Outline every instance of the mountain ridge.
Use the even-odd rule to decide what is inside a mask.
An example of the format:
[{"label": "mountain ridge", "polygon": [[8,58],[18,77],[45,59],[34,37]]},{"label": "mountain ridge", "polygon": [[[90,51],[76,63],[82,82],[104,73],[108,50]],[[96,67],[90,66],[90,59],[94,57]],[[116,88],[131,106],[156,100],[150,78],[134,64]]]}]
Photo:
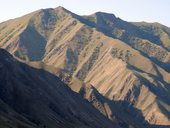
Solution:
[{"label": "mountain ridge", "polygon": [[[8,53],[4,50],[0,49],[1,67],[0,66],[1,75],[0,80],[1,84],[0,102],[1,105],[0,110],[0,127],[6,128],[15,127],[26,127],[30,128],[37,127],[35,128],[44,127],[62,127],[66,128],[73,127],[87,128],[106,127],[110,128],[114,127],[116,128],[120,128],[118,125],[106,119],[100,112],[95,110],[90,104],[69,88],[64,83],[59,80],[59,78],[45,71],[33,68],[20,62],[15,59]],[[103,124],[99,122],[106,122]]]},{"label": "mountain ridge", "polygon": [[[8,27],[4,29],[4,25],[0,24],[0,34],[7,35],[0,42],[0,46],[8,51],[21,61],[36,67],[44,69],[58,76],[71,87],[74,91],[79,92],[83,86],[91,84],[98,92],[98,93],[112,101],[123,101],[142,111],[144,117],[143,121],[146,121],[154,125],[170,125],[169,117],[170,81],[170,71],[169,66],[170,57],[169,48],[170,44],[168,32],[168,27],[165,32],[161,27],[154,27],[147,25],[142,26],[139,22],[139,24],[127,22],[115,17],[113,14],[98,13],[98,15],[83,16],[79,16],[61,7],[60,8],[43,10],[37,12],[20,19],[16,22],[16,20],[5,23]],[[27,23],[25,29],[20,29],[21,36],[10,31],[14,28],[13,23],[16,27],[22,20],[23,26]],[[136,127],[140,124],[140,128],[144,127],[140,121],[133,122]],[[136,111],[127,108],[126,106],[125,110],[130,113]],[[8,38],[12,32],[14,36],[8,39]],[[119,113],[125,109],[120,107]],[[129,118],[135,118],[130,114],[128,114]],[[105,103],[110,105],[110,101]],[[110,110],[114,114],[114,110]],[[127,121],[125,118],[123,121]]]}]

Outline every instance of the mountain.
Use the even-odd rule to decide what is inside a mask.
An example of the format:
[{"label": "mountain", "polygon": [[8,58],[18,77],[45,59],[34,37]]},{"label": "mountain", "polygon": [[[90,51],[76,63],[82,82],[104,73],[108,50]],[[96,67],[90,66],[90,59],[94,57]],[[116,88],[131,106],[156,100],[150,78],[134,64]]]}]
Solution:
[{"label": "mountain", "polygon": [[9,128],[13,127],[18,128],[56,128],[54,127],[61,128],[59,127],[66,128],[104,128],[102,127],[109,128],[120,128],[120,127],[106,118],[89,103],[83,99],[80,95],[74,92],[57,77],[41,69],[36,69],[17,61],[8,53],[4,50],[0,49],[0,84],[0,127],[5,128]]},{"label": "mountain", "polygon": [[73,90],[79,93],[93,105],[98,110],[106,117],[111,120],[120,120],[136,128],[155,127],[170,127],[170,48],[170,28],[157,23],[151,23],[141,22],[137,23],[131,22],[127,22],[111,14],[100,12],[87,16],[79,16],[61,7],[53,9],[42,9],[22,17],[4,22],[0,24],[0,47],[7,50],[19,60],[35,68],[46,70],[48,72],[59,77],[64,82]]}]

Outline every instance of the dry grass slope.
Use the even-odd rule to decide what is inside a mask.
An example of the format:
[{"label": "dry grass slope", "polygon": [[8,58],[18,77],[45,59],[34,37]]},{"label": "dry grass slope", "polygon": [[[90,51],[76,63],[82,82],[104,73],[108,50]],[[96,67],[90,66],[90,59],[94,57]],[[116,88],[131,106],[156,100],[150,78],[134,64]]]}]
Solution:
[{"label": "dry grass slope", "polygon": [[[147,125],[158,126],[170,126],[170,52],[169,48],[170,44],[170,29],[159,24],[137,23],[129,23],[113,16],[115,15],[99,12],[89,16],[81,17],[61,7],[54,9],[41,10],[13,20],[5,22],[0,24],[0,46],[8,51],[18,59],[37,68],[42,68],[58,76],[72,88],[75,92],[81,92],[82,89],[87,87],[83,96],[87,99],[108,118],[112,120],[116,119],[127,123],[135,127],[139,127],[143,128]],[[97,92],[91,94],[91,90],[95,89]],[[99,94],[101,98],[96,98]],[[135,116],[136,120],[132,120]],[[104,98],[106,100],[100,100]]]}]

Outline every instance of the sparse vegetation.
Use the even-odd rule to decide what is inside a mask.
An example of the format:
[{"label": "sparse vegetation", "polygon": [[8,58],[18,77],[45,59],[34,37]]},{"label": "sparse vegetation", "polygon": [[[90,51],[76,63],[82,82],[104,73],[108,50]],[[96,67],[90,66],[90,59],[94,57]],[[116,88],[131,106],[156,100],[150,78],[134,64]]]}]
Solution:
[{"label": "sparse vegetation", "polygon": [[132,57],[132,55],[129,50],[122,50],[117,48],[113,48],[111,52],[111,53],[113,57],[113,58],[117,58],[122,60],[128,63],[130,58]]},{"label": "sparse vegetation", "polygon": [[[169,88],[170,80],[170,29],[160,24],[136,23],[127,22],[115,17],[114,15],[100,12],[85,17],[74,14],[61,7],[54,9],[43,9],[20,18],[0,24],[0,46],[7,50],[18,59],[34,67],[41,69],[40,70],[29,67],[16,61],[9,61],[8,58],[3,61],[3,56],[1,56],[0,95],[0,112],[11,114],[10,117],[15,112],[20,116],[19,121],[33,125],[41,128],[66,127],[75,128],[81,126],[99,128],[108,128],[105,124],[111,120],[117,124],[126,127],[130,126],[144,128],[150,128],[150,124],[158,124],[169,125],[169,106],[170,92]],[[78,93],[85,86],[84,96],[87,100],[82,99]],[[72,89],[77,93],[73,93],[70,89],[57,78],[56,75]],[[18,101],[18,97],[24,98],[22,102]],[[5,107],[2,105],[5,101],[9,101]],[[12,117],[9,123],[17,117]],[[90,84],[91,88],[85,88]],[[88,100],[94,107],[90,106]],[[29,105],[32,109],[27,109]],[[13,100],[14,96],[17,100]],[[149,122],[147,126],[145,122]]]}]

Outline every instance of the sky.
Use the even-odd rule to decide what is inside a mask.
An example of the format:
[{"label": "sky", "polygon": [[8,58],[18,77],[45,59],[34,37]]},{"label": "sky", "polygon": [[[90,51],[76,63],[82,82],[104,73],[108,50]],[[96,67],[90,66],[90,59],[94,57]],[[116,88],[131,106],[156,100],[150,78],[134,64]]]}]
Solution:
[{"label": "sky", "polygon": [[59,6],[62,6],[71,11],[77,14],[81,15],[85,15],[92,14],[98,11],[106,12],[115,14],[118,17],[124,20],[129,21],[137,22],[139,21],[154,22],[158,22],[167,26],[170,27],[170,0],[0,0],[0,22],[15,18],[42,8],[55,8]]}]

